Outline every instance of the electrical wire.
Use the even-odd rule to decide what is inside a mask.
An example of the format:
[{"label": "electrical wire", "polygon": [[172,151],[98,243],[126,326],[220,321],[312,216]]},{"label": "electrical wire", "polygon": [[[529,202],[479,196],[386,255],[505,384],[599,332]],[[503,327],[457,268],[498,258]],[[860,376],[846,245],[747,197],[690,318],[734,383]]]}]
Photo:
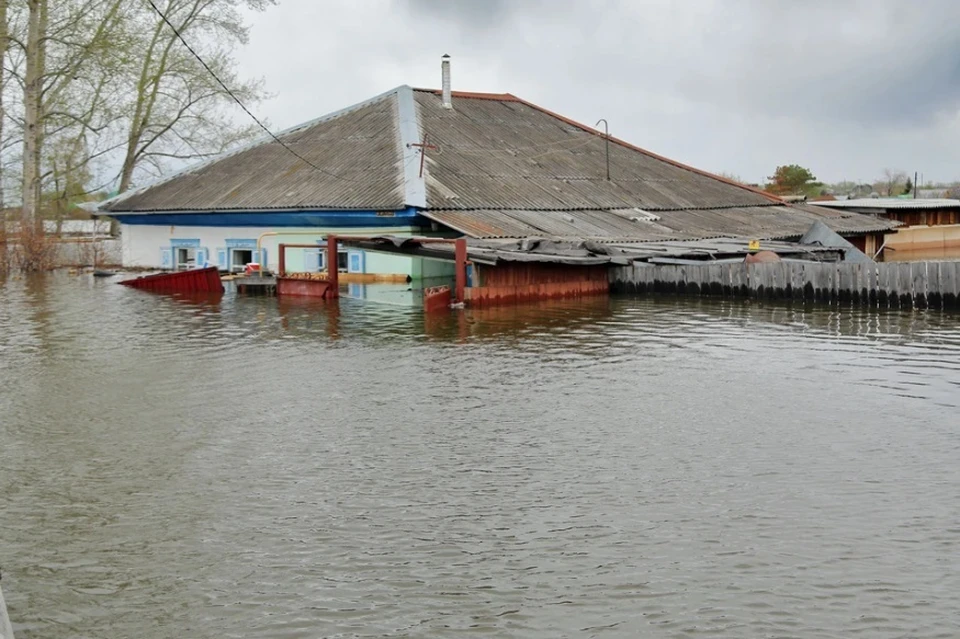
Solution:
[{"label": "electrical wire", "polygon": [[225,84],[202,58],[187,42],[178,30],[152,0],[145,0],[174,33],[187,50],[195,57],[204,68],[224,90],[257,125],[266,132],[266,134],[290,153],[315,170],[338,179],[350,182],[357,182],[355,180],[341,176],[321,168],[308,160],[287,145],[268,129],[243,103],[229,87]]}]

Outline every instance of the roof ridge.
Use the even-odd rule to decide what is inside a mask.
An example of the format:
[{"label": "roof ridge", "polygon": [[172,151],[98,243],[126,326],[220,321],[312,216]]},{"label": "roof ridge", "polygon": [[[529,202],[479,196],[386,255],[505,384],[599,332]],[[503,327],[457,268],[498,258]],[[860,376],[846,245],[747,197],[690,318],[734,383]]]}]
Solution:
[{"label": "roof ridge", "polygon": [[397,129],[399,152],[402,159],[402,165],[400,171],[404,187],[404,201],[407,206],[425,207],[427,203],[427,197],[426,180],[416,161],[424,149],[418,149],[416,145],[421,142],[421,128],[420,113],[417,107],[414,92],[409,86],[404,85],[396,90],[397,94],[396,104],[397,110]]},{"label": "roof ridge", "polygon": [[[451,96],[455,98],[476,99],[481,99],[497,101],[520,102],[521,100],[515,95],[508,93],[474,92],[468,91],[459,91],[455,90],[451,92]],[[429,88],[415,87],[412,90],[416,92],[442,95],[442,90]]]}]

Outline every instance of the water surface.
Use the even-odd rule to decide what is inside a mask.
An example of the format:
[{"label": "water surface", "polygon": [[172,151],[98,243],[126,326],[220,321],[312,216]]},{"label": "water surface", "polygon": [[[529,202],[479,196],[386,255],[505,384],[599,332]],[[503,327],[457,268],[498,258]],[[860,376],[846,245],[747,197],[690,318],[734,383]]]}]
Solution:
[{"label": "water surface", "polygon": [[411,308],[346,299],[335,305],[256,298],[182,299],[147,294],[83,275],[0,282],[0,561],[5,595],[20,639],[47,637],[546,637],[960,637],[960,321],[956,315],[674,298],[620,299],[524,307],[428,318]]}]

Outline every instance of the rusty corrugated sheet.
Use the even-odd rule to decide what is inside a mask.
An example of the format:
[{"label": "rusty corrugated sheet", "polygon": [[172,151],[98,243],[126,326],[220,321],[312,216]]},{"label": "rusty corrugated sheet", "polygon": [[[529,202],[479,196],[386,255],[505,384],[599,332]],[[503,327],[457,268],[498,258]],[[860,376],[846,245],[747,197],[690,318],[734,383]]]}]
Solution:
[{"label": "rusty corrugated sheet", "polygon": [[534,211],[529,210],[446,210],[442,211],[430,210],[421,212],[424,216],[474,238],[512,238],[536,236],[567,238],[571,237],[588,238],[628,238],[643,239],[649,236],[655,224],[634,222],[627,218],[607,210]]},{"label": "rusty corrugated sheet", "polygon": [[403,171],[398,133],[398,113],[395,94],[390,93],[380,99],[334,118],[293,130],[279,136],[288,146],[323,171],[318,171],[302,161],[275,142],[264,143],[224,157],[104,206],[104,211],[201,211],[267,209],[304,209],[333,207],[347,209],[399,209],[404,207]]}]

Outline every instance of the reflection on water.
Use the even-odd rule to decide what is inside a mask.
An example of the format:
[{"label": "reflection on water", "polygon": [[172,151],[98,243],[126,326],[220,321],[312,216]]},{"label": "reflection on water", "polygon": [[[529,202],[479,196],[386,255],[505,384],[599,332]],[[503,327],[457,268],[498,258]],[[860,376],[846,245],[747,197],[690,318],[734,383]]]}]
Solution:
[{"label": "reflection on water", "polygon": [[960,613],[960,465],[960,319],[951,314],[682,298],[592,300],[424,315],[414,307],[359,299],[321,300],[150,295],[104,280],[66,275],[0,282],[0,532],[4,590],[19,637],[445,637],[463,634],[507,636],[955,637]]}]

